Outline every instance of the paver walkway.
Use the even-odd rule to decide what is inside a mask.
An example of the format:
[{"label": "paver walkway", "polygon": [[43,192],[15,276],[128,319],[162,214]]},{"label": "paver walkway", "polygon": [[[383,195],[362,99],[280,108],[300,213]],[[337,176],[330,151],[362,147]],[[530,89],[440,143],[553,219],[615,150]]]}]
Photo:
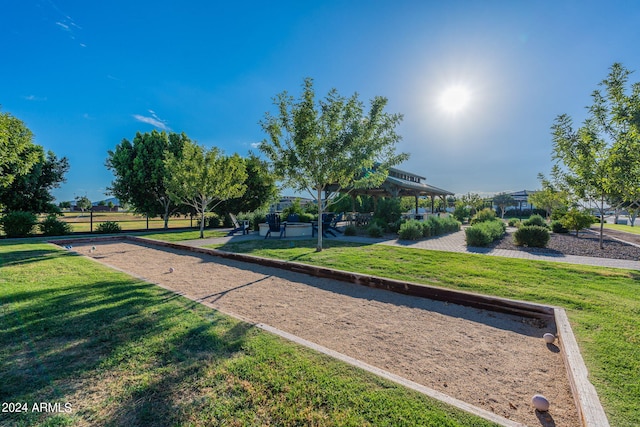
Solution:
[{"label": "paver walkway", "polygon": [[[569,255],[561,255],[540,254],[533,252],[474,247],[466,247],[464,230],[453,233],[418,241],[409,241],[394,239],[378,239],[366,237],[338,235],[327,239],[364,243],[369,244],[380,244],[431,250],[465,253],[480,254],[503,257],[557,262],[586,265],[640,270],[640,261],[636,261]],[[246,240],[263,239],[255,232],[249,235],[242,235],[218,238],[212,238],[184,241],[179,243],[191,246],[201,246]],[[295,238],[288,238],[288,240],[295,240]]]}]

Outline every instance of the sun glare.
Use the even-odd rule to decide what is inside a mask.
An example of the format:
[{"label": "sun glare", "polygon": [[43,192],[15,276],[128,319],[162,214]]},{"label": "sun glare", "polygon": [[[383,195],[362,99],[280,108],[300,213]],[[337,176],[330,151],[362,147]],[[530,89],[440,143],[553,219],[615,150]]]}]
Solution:
[{"label": "sun glare", "polygon": [[445,112],[452,113],[457,113],[463,110],[470,102],[470,91],[466,87],[459,85],[455,85],[447,88],[441,95],[439,99],[439,105]]}]

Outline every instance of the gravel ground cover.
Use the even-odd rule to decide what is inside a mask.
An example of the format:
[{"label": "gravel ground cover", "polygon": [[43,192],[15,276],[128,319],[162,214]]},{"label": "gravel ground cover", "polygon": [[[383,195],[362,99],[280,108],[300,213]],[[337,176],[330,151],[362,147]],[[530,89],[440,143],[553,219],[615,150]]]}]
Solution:
[{"label": "gravel ground cover", "polygon": [[[551,233],[551,238],[546,248],[532,248],[516,246],[513,242],[513,232],[515,232],[515,228],[510,228],[503,238],[493,243],[492,248],[532,252],[532,253],[572,255],[605,258],[609,258],[635,261],[640,259],[640,247],[619,241],[607,235],[604,236],[604,249],[600,249],[599,242],[599,235],[589,231],[582,232],[576,237],[574,232],[570,234],[560,233]],[[628,238],[628,233],[622,233],[625,235],[615,237],[622,238]]]}]

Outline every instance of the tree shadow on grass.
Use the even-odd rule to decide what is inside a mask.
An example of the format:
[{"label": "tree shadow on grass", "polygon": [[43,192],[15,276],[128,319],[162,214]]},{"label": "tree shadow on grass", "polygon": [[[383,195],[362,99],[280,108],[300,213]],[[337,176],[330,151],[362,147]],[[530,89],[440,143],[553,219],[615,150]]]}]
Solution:
[{"label": "tree shadow on grass", "polygon": [[[241,323],[208,309],[194,307],[192,302],[150,284],[132,279],[112,279],[79,278],[69,271],[69,285],[60,285],[60,281],[35,285],[36,289],[21,289],[2,294],[0,315],[3,326],[0,335],[0,402],[64,402],[91,384],[110,390],[118,400],[124,395],[124,401],[116,404],[123,410],[102,413],[106,401],[70,402],[79,411],[69,416],[79,416],[113,425],[161,425],[176,415],[171,412],[181,393],[214,360],[227,358],[241,350],[251,325]],[[56,262],[56,257],[41,257],[41,251],[20,251],[14,258],[15,264],[41,262],[43,269]],[[30,425],[51,414],[2,414],[7,423]],[[115,378],[131,382],[133,391],[118,392]],[[139,380],[142,372],[150,375],[151,381]]]}]

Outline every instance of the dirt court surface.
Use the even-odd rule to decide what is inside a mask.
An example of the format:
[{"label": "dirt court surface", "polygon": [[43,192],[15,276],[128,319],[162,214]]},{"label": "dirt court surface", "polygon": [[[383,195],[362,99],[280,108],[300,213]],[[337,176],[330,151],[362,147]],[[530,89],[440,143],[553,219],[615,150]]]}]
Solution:
[{"label": "dirt court surface", "polygon": [[[77,244],[72,248],[77,252],[195,299],[211,307],[235,314],[252,322],[267,324],[396,374],[512,420],[531,426],[580,426],[559,347],[546,345],[541,337],[546,332],[555,332],[554,325],[543,325],[540,321],[419,298],[252,264],[223,259],[213,256],[128,242],[114,241]],[[544,395],[552,402],[549,414],[538,413],[531,407],[531,397],[538,392]]]}]

